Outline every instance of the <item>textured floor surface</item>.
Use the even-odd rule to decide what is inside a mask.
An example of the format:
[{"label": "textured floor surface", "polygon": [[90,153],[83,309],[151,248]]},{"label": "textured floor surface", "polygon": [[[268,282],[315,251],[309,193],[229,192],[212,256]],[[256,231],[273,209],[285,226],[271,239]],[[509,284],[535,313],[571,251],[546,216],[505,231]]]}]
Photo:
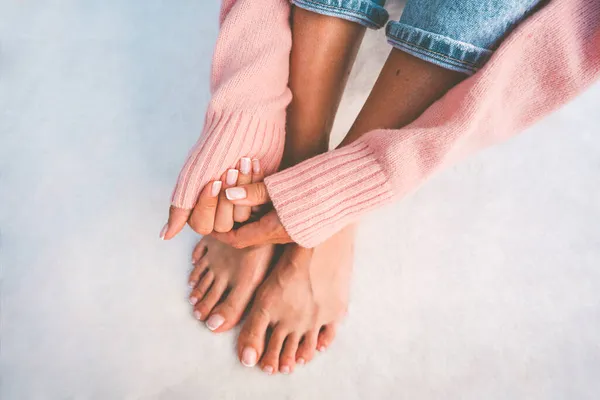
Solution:
[{"label": "textured floor surface", "polygon": [[[216,32],[217,2],[117,1],[5,1],[0,2],[0,132],[1,398],[6,400],[57,399],[592,399],[600,398],[600,85],[596,85],[571,104],[512,141],[485,151],[432,179],[416,193],[365,218],[360,230],[350,312],[332,348],[292,376],[270,377],[238,364],[233,350],[237,331],[215,336],[193,319],[186,298],[190,251],[197,238],[189,231],[169,244],[158,240],[173,184],[185,154],[198,135],[208,97],[207,75]],[[335,129],[338,138],[350,125],[389,50],[380,31],[367,34]]]}]

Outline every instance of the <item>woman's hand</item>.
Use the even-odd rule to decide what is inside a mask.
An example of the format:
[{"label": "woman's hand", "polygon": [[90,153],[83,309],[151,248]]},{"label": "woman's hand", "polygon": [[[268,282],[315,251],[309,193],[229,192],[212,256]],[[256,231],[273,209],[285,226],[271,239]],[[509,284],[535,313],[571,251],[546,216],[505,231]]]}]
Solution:
[{"label": "woman's hand", "polygon": [[167,240],[173,237],[188,223],[195,232],[205,235],[215,232],[229,232],[233,227],[235,222],[245,222],[251,217],[251,207],[243,205],[234,205],[226,198],[224,189],[238,185],[243,185],[255,182],[261,182],[264,178],[258,159],[242,158],[238,165],[239,169],[230,169],[223,173],[221,180],[211,181],[204,187],[199,196],[195,207],[191,210],[185,210],[171,207],[168,221],[160,237]]},{"label": "woman's hand", "polygon": [[[278,244],[291,243],[293,241],[283,226],[275,210],[273,209],[256,221],[246,224],[237,229],[224,233],[213,233],[212,236],[236,248],[243,248],[255,245],[268,244]],[[236,206],[243,206],[252,207],[259,206],[270,203],[270,198],[265,183],[256,183],[228,188],[224,191],[227,199]]]}]

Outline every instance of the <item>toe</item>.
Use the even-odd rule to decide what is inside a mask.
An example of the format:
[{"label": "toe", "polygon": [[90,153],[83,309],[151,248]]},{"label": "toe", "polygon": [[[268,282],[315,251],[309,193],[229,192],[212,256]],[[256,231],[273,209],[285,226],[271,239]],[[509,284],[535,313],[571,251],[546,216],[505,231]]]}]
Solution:
[{"label": "toe", "polygon": [[227,281],[219,277],[216,277],[212,285],[204,297],[196,304],[195,309],[195,315],[197,311],[200,315],[200,320],[206,319],[212,310],[215,305],[219,300],[222,296],[227,287]]},{"label": "toe", "polygon": [[242,328],[238,340],[238,356],[243,365],[248,367],[252,367],[256,365],[262,354],[264,349],[266,332],[270,322],[268,313],[259,307],[254,307]]},{"label": "toe", "polygon": [[261,366],[262,370],[268,374],[276,373],[279,369],[279,359],[281,354],[283,343],[287,336],[287,331],[280,326],[277,326],[274,330],[270,338],[269,339],[267,349],[261,361]]},{"label": "toe", "polygon": [[194,264],[204,256],[206,252],[207,248],[207,242],[205,238],[202,238],[197,244],[192,253],[192,264]]},{"label": "toe", "polygon": [[214,280],[215,276],[212,270],[209,269],[205,274],[200,280],[196,286],[191,292],[189,296],[189,302],[194,306],[202,299],[210,287]]},{"label": "toe", "polygon": [[284,374],[288,374],[293,372],[296,362],[296,354],[299,344],[300,338],[300,334],[292,333],[286,338],[283,350],[280,357],[279,364],[279,371]]},{"label": "toe", "polygon": [[324,327],[319,334],[317,344],[317,349],[321,352],[325,351],[331,344],[335,338],[337,326],[336,324],[329,324],[324,326]]},{"label": "toe", "polygon": [[223,302],[218,305],[214,308],[207,324],[214,318],[215,324],[209,324],[209,328],[216,332],[222,332],[230,329],[238,323],[242,316],[253,294],[253,289],[252,285],[246,284],[240,284],[232,289]]},{"label": "toe", "polygon": [[194,288],[197,284],[203,272],[205,271],[209,264],[209,260],[207,256],[203,256],[194,263],[194,267],[188,279],[188,283],[191,288]]},{"label": "toe", "polygon": [[299,346],[298,350],[296,354],[296,364],[303,365],[309,362],[313,359],[317,345],[317,339],[319,332],[316,330],[306,333],[302,341]]}]

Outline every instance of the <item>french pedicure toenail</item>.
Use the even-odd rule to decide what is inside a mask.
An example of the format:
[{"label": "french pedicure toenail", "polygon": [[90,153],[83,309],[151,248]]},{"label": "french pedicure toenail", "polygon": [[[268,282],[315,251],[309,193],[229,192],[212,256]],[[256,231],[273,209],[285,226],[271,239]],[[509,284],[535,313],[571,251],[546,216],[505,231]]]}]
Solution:
[{"label": "french pedicure toenail", "polygon": [[229,185],[235,185],[237,181],[239,171],[235,169],[229,169],[227,172],[226,179],[226,183]]},{"label": "french pedicure toenail", "polygon": [[194,316],[197,320],[201,320],[202,316],[202,315],[199,311],[195,310],[193,314],[194,314]]},{"label": "french pedicure toenail", "polygon": [[240,163],[240,170],[242,174],[246,175],[250,174],[252,168],[251,163],[251,159],[249,158],[241,158]]},{"label": "french pedicure toenail", "polygon": [[281,372],[284,374],[289,374],[290,372],[290,367],[288,366],[282,366],[281,368]]},{"label": "french pedicure toenail", "polygon": [[263,371],[267,373],[269,375],[271,375],[273,372],[273,367],[271,366],[265,366],[264,368],[263,366]]},{"label": "french pedicure toenail", "polygon": [[243,349],[242,356],[242,364],[247,367],[252,367],[256,365],[257,359],[257,352],[253,348],[247,347]]},{"label": "french pedicure toenail", "polygon": [[222,185],[222,181],[214,181],[211,188],[211,196],[214,197],[218,196],[220,192]]},{"label": "french pedicure toenail", "polygon": [[257,174],[260,173],[260,163],[258,159],[253,159],[252,161],[252,165],[253,173]]},{"label": "french pedicure toenail", "polygon": [[191,305],[195,305],[198,301],[198,299],[194,297],[190,297],[192,298],[189,298],[189,302]]},{"label": "french pedicure toenail", "polygon": [[227,199],[232,200],[236,200],[245,199],[247,196],[246,189],[239,187],[235,187],[233,188],[229,188],[225,190],[225,192]]},{"label": "french pedicure toenail", "polygon": [[215,315],[210,316],[208,320],[206,322],[207,327],[212,331],[216,330],[217,329],[223,324],[225,320],[222,316],[218,314],[213,314]]},{"label": "french pedicure toenail", "polygon": [[306,364],[305,363],[305,360],[303,358],[299,358],[297,361],[297,364],[302,365]]}]

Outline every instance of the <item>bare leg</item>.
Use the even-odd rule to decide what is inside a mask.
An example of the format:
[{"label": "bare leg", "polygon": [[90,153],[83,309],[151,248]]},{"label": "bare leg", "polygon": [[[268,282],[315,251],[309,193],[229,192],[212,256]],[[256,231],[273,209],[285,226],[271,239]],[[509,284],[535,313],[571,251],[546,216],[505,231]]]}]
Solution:
[{"label": "bare leg", "polygon": [[350,130],[340,146],[350,143],[365,133],[378,128],[389,129],[398,129],[410,123],[451,88],[467,76],[459,72],[448,70],[417,58],[399,50],[393,48],[366,102]]},{"label": "bare leg", "polygon": [[[315,249],[305,249],[295,245],[286,245],[283,254],[272,271],[259,289],[251,312],[242,329],[238,343],[240,360],[247,366],[254,366],[259,359],[261,368],[269,374],[277,372],[291,373],[296,363],[303,364],[311,360],[317,348],[324,350],[333,340],[337,322],[345,315],[352,262],[353,229],[349,228]],[[291,55],[290,87],[294,97],[288,110],[286,144],[284,158],[284,166],[290,166],[328,150],[330,132],[345,85],[365,31],[365,27],[340,19],[321,15],[295,8],[293,16],[293,45]],[[274,328],[269,340],[266,339],[269,326]]]},{"label": "bare leg", "polygon": [[[296,363],[308,362],[313,356],[315,347],[325,349],[333,340],[337,324],[343,316],[347,305],[349,280],[352,264],[353,230],[350,226],[314,249],[305,249],[295,245],[285,245],[283,255],[260,288],[248,320],[244,325],[238,341],[239,358],[246,365],[254,365],[260,357],[261,368],[268,373],[292,371]],[[294,98],[288,117],[288,137],[286,143],[286,164],[291,165],[328,149],[329,134],[344,86],[364,30],[357,25],[337,19],[297,10],[294,16],[293,42],[290,84]],[[450,88],[463,79],[464,75],[438,67],[396,50],[392,50],[376,84],[351,130],[343,143],[347,144],[374,128],[398,128],[412,121]],[[267,329],[273,326],[273,331],[267,343]]]}]

